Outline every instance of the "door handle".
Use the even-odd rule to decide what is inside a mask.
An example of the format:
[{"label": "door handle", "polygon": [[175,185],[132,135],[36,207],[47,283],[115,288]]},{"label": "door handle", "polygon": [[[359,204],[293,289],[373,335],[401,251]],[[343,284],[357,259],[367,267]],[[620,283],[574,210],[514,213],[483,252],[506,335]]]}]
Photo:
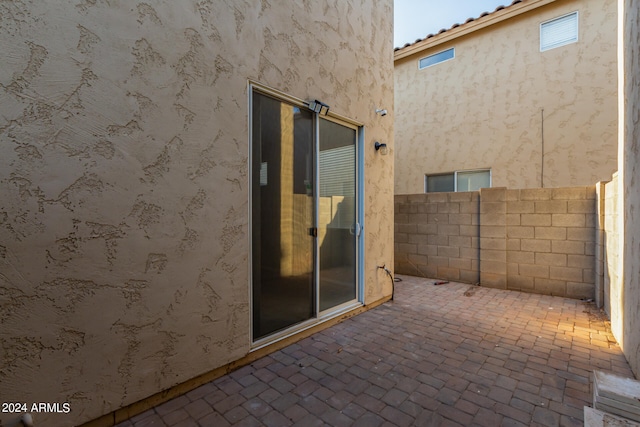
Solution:
[{"label": "door handle", "polygon": [[308,229],[308,231],[310,236],[317,237],[318,235],[318,231],[317,227],[312,227]]}]

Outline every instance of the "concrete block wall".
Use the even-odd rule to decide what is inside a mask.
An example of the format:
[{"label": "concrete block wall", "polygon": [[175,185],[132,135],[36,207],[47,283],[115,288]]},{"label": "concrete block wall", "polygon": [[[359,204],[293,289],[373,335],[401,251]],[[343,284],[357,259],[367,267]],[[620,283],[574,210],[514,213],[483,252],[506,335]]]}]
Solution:
[{"label": "concrete block wall", "polygon": [[620,237],[621,226],[620,221],[621,217],[620,213],[619,196],[619,184],[618,173],[613,175],[612,180],[605,185],[604,206],[605,206],[603,240],[604,251],[603,264],[603,305],[612,322],[612,330],[617,337],[622,336],[622,330],[615,331],[616,325],[623,324],[619,317],[623,311],[622,278],[620,273],[622,270],[620,252],[621,252]]},{"label": "concrete block wall", "polygon": [[463,193],[438,193],[395,196],[395,271],[402,274],[459,281],[470,283],[479,282],[479,236],[478,229],[479,195],[476,191]]},{"label": "concrete block wall", "polygon": [[605,286],[604,279],[605,267],[604,269],[606,255],[605,246],[606,241],[605,224],[605,218],[606,212],[605,208],[606,182],[599,182],[595,185],[596,195],[596,214],[595,247],[595,275],[594,279],[595,297],[596,306],[601,309],[604,305],[604,290]]},{"label": "concrete block wall", "polygon": [[478,192],[405,195],[395,196],[396,225],[395,242],[396,273],[473,283],[479,282],[484,286],[576,298],[594,298],[595,284],[597,210],[595,186],[566,188],[509,190],[505,188],[482,189]]},{"label": "concrete block wall", "polygon": [[595,294],[595,248],[596,226],[596,194],[594,186],[565,188],[506,190],[507,234],[507,279],[508,289],[575,298],[593,298]]},{"label": "concrete block wall", "polygon": [[506,192],[506,188],[497,188],[493,189],[482,189],[479,193],[480,210],[479,221],[480,249],[479,253],[480,275],[480,283],[489,287],[507,289],[507,227]]}]

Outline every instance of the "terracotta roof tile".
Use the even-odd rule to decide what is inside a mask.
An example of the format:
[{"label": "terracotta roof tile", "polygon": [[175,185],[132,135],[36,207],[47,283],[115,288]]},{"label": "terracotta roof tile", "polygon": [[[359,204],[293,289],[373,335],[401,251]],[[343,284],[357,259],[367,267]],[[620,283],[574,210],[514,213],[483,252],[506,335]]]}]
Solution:
[{"label": "terracotta roof tile", "polygon": [[471,17],[467,19],[464,23],[454,23],[451,27],[446,29],[444,28],[440,30],[435,34],[428,34],[426,37],[417,39],[412,43],[406,43],[403,47],[395,47],[394,52],[410,46],[414,44],[446,32],[453,29],[464,25],[504,9],[527,0],[515,0],[507,6],[502,5],[498,6],[493,12],[484,12],[479,16],[475,18]]}]

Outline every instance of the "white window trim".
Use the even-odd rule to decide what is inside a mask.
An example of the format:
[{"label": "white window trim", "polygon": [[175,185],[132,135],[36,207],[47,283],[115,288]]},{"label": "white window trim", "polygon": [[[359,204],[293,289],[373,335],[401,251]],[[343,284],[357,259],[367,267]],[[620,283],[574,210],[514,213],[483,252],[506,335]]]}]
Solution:
[{"label": "white window trim", "polygon": [[[432,54],[426,56],[419,59],[418,62],[418,69],[421,70],[455,59],[456,55],[455,51],[455,47],[451,47]],[[440,61],[423,67],[420,65],[422,60],[435,56],[444,52],[449,51],[450,49],[453,53],[453,56],[451,58]]]},{"label": "white window trim", "polygon": [[[540,23],[540,30],[539,34],[540,42],[540,52],[551,50],[559,47],[568,45],[579,41],[579,13],[576,9],[576,11],[571,12]],[[557,20],[567,17],[575,14],[576,20],[576,35],[574,40],[571,40],[564,43],[551,46],[547,47],[543,47],[542,40],[542,34],[544,25]]]},{"label": "white window trim", "polygon": [[458,192],[458,187],[457,183],[458,173],[480,172],[489,171],[489,188],[492,188],[492,168],[478,168],[480,169],[463,170],[448,172],[440,173],[424,174],[424,194],[432,194],[435,192],[427,192],[427,181],[429,176],[447,175],[454,174],[454,192]]}]

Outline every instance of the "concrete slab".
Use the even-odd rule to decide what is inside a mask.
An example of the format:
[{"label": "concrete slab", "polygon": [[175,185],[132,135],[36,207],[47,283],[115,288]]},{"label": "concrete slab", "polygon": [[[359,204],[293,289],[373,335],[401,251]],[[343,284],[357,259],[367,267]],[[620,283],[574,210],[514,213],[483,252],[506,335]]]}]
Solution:
[{"label": "concrete slab", "polygon": [[621,377],[610,373],[599,371],[594,371],[594,408],[640,422],[640,382],[632,378]]},{"label": "concrete slab", "polygon": [[640,423],[639,423],[620,417],[589,407],[584,407],[584,427],[640,427]]}]

